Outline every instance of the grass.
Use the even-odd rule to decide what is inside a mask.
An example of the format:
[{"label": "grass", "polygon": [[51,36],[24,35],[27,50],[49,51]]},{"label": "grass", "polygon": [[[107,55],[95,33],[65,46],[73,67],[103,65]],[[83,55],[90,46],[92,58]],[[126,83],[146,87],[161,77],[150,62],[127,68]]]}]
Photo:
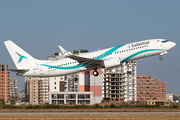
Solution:
[{"label": "grass", "polygon": [[66,112],[71,112],[75,111],[73,112],[87,111],[85,112],[89,111],[94,112],[98,111],[107,112],[111,111],[122,112],[126,111],[127,112],[142,112],[142,111],[146,112],[153,111],[151,112],[158,111],[180,111],[180,109],[178,108],[85,108],[85,109],[83,108],[79,109],[81,108],[75,109],[76,108],[68,109],[11,109],[8,108],[4,109],[0,109],[0,112],[42,112],[40,111],[45,112],[50,112],[48,111],[57,112],[63,111]]},{"label": "grass", "polygon": [[18,120],[38,120],[45,120],[43,119],[50,120],[82,120],[180,120],[180,114],[152,114],[154,115],[148,114],[137,114],[133,115],[129,114],[123,115],[116,115],[112,114],[108,115],[98,115],[82,114],[66,115],[68,114],[61,115],[53,114],[49,114],[47,115],[0,115],[0,120],[13,120],[11,119]]},{"label": "grass", "polygon": [[26,111],[34,111],[32,112],[41,111],[138,111],[136,112],[141,111],[180,111],[180,107],[177,105],[172,105],[168,107],[156,105],[118,105],[111,103],[113,104],[106,104],[102,105],[98,104],[92,105],[24,105],[20,106],[10,105],[6,105],[0,106],[0,112],[17,111],[17,112]]}]

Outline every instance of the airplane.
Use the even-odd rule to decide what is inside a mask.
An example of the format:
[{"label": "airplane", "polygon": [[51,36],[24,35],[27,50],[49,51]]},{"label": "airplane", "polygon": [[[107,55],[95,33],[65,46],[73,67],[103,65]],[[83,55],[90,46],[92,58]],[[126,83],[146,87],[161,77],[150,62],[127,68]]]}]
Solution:
[{"label": "airplane", "polygon": [[176,43],[169,41],[165,39],[148,39],[150,40],[146,40],[127,44],[117,46],[92,52],[87,53],[78,55],[74,55],[68,52],[64,49],[61,46],[60,49],[64,51],[64,56],[65,54],[66,58],[59,60],[54,61],[44,60],[38,60],[34,58],[10,40],[4,41],[4,43],[17,68],[18,69],[9,69],[9,71],[17,72],[15,73],[19,76],[36,77],[48,77],[61,76],[80,72],[85,71],[94,70],[93,73],[94,76],[98,76],[99,74],[97,71],[98,68],[110,68],[117,67],[121,65],[121,63],[133,60],[141,59],[147,57],[153,56],[155,55],[159,55],[161,61],[163,60],[162,55],[167,54],[167,52],[171,49],[176,46]]}]

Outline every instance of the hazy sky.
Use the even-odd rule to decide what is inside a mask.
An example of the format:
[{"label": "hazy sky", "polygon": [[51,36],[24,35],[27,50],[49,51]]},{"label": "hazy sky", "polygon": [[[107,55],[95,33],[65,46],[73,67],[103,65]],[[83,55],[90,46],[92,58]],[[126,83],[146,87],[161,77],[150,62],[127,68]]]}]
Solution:
[{"label": "hazy sky", "polygon": [[[9,68],[13,69],[15,66],[3,42],[10,39],[27,52],[34,57],[38,59],[47,59],[48,56],[60,51],[57,45],[61,45],[68,51],[75,49],[87,49],[90,51],[94,51],[99,48],[101,49],[146,39],[161,38],[176,42],[176,47],[169,51],[164,57],[164,61],[159,61],[159,56],[152,57],[138,60],[137,73],[139,75],[152,75],[153,78],[159,78],[160,81],[166,82],[167,92],[168,93],[180,94],[179,88],[180,84],[179,73],[180,75],[180,65],[179,61],[180,57],[180,50],[179,46],[180,42],[180,0],[104,0],[29,0],[0,0],[0,55],[1,53],[0,64],[10,64]],[[14,74],[16,73],[11,72],[11,78],[18,78],[18,91],[20,91],[24,85],[24,77],[19,77]]]}]

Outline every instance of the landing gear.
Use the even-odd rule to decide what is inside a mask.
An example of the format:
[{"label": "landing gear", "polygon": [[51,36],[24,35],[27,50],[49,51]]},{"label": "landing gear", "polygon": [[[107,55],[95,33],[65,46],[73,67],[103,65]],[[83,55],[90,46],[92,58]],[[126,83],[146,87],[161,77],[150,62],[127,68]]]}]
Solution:
[{"label": "landing gear", "polygon": [[93,75],[95,76],[98,76],[99,74],[96,69],[93,71]]},{"label": "landing gear", "polygon": [[159,60],[162,61],[163,59],[164,58],[160,56]]}]

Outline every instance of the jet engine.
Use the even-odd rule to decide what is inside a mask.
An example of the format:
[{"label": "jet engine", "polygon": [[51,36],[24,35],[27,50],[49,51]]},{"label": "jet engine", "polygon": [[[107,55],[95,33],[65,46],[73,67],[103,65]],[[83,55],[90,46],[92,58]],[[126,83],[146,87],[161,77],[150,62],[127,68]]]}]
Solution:
[{"label": "jet engine", "polygon": [[119,66],[121,62],[120,58],[118,57],[119,58],[106,59],[104,60],[103,67],[105,68],[109,68]]}]

